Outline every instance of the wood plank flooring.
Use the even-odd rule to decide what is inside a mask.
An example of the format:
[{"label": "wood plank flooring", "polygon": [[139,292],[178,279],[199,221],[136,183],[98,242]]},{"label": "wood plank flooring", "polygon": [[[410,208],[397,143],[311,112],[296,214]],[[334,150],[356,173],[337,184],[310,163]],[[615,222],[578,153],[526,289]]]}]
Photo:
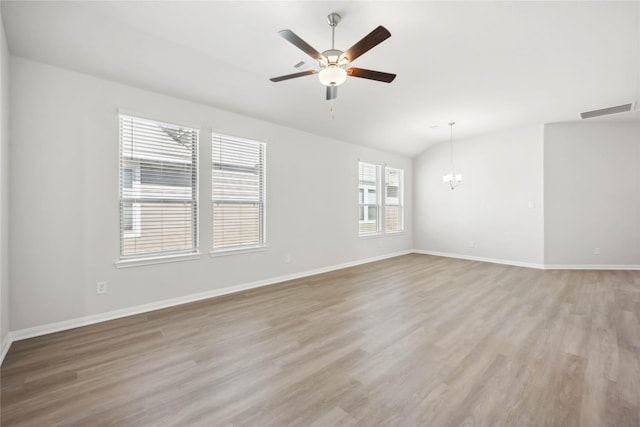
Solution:
[{"label": "wood plank flooring", "polygon": [[231,295],[13,343],[1,369],[1,426],[317,426],[640,426],[640,271],[547,271],[413,254]]}]

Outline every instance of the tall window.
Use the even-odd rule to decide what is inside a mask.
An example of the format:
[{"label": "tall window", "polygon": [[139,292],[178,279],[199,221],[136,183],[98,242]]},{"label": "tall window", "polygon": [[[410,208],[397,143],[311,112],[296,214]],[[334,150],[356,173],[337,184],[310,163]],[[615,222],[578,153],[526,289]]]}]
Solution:
[{"label": "tall window", "polygon": [[[390,233],[403,231],[404,227],[403,192],[403,170],[369,163],[359,162],[359,236],[367,236],[379,234],[383,229],[385,233]],[[384,171],[384,182],[381,182],[381,171]]]},{"label": "tall window", "polygon": [[380,171],[380,165],[359,162],[359,235],[363,236],[377,234],[380,230],[380,200],[379,193]]},{"label": "tall window", "polygon": [[198,130],[128,116],[120,115],[120,253],[122,259],[197,252],[198,247],[197,230],[197,160]]},{"label": "tall window", "polygon": [[263,143],[225,135],[214,134],[212,140],[212,187],[213,233],[213,251],[260,247],[265,245],[265,151],[266,145]]},{"label": "tall window", "polygon": [[385,188],[384,201],[385,223],[385,233],[403,231],[403,170],[393,168],[385,167]]}]

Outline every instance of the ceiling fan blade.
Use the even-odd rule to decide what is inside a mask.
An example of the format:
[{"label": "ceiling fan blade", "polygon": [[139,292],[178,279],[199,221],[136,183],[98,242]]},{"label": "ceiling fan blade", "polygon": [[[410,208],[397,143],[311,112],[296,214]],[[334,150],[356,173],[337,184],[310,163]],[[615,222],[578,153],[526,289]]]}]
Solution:
[{"label": "ceiling fan blade", "polygon": [[319,60],[322,56],[317,50],[312,47],[293,32],[293,31],[286,29],[278,32],[281,36],[294,45],[300,49],[315,60]]},{"label": "ceiling fan blade", "polygon": [[392,82],[395,78],[396,74],[382,72],[364,69],[352,67],[347,69],[348,76],[363,78],[383,82],[388,83]]},{"label": "ceiling fan blade", "polygon": [[348,58],[349,62],[353,62],[357,58],[391,36],[391,33],[387,29],[382,26],[378,26],[378,27],[342,54],[340,58],[344,57]]},{"label": "ceiling fan blade", "polygon": [[301,77],[318,73],[318,70],[310,70],[302,72],[271,78],[269,79],[273,82],[279,82],[285,80]]},{"label": "ceiling fan blade", "polygon": [[335,86],[327,86],[326,89],[326,100],[332,100],[337,98],[337,91],[338,87],[334,85]]}]

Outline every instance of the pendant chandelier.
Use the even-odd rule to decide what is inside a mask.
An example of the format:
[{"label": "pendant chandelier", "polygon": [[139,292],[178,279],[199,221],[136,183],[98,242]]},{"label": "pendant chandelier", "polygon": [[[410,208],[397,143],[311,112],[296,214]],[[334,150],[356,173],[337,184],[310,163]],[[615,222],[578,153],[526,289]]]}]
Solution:
[{"label": "pendant chandelier", "polygon": [[452,190],[453,190],[462,183],[462,174],[453,172],[453,125],[455,125],[455,122],[449,122],[450,130],[450,172],[443,175],[443,183],[448,184]]}]

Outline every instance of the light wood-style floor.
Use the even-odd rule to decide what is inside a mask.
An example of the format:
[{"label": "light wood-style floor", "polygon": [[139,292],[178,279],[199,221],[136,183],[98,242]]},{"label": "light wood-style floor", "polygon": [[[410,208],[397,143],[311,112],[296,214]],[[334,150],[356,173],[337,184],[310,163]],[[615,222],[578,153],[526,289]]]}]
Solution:
[{"label": "light wood-style floor", "polygon": [[32,426],[352,426],[640,426],[640,271],[547,271],[413,254],[263,288],[14,343],[1,368],[1,426],[27,425]]}]

